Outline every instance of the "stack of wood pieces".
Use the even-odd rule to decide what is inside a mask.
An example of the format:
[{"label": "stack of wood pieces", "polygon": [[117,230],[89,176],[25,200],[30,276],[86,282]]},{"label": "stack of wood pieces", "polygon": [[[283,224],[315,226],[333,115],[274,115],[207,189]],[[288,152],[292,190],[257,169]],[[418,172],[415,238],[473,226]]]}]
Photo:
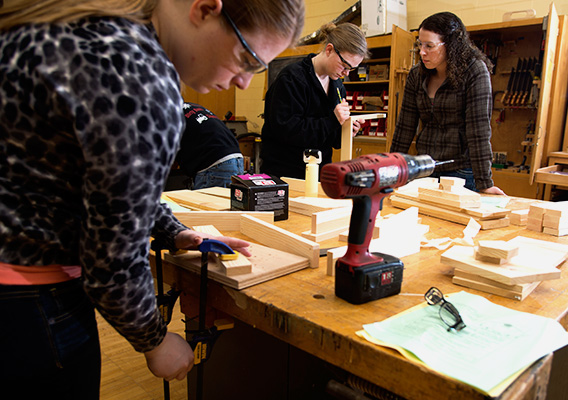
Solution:
[{"label": "stack of wood pieces", "polygon": [[509,215],[510,223],[514,225],[523,226],[527,225],[528,221],[528,217],[529,209],[527,208],[528,209],[515,210],[511,210],[511,212]]},{"label": "stack of wood pieces", "polygon": [[541,240],[519,236],[507,242],[501,241],[480,241],[476,248],[468,246],[454,246],[442,254],[441,262],[454,267],[453,283],[463,286],[517,300],[523,300],[536,288],[541,281],[561,278],[561,272],[558,268],[568,257],[568,245],[559,244]]},{"label": "stack of wood pieces", "polygon": [[478,222],[483,230],[500,228],[509,226],[510,222],[508,216],[512,210],[482,205],[480,194],[465,188],[465,180],[460,178],[446,177],[441,177],[439,183],[436,178],[425,178],[416,180],[400,188],[396,189],[394,194],[390,197],[390,201],[393,206],[400,208],[418,207],[420,213],[458,223],[466,226],[472,217]]},{"label": "stack of wood pieces", "polygon": [[531,204],[529,209],[527,223],[527,229],[556,236],[564,236],[568,234],[568,202],[560,202],[556,203],[548,202],[543,202],[541,203]]}]

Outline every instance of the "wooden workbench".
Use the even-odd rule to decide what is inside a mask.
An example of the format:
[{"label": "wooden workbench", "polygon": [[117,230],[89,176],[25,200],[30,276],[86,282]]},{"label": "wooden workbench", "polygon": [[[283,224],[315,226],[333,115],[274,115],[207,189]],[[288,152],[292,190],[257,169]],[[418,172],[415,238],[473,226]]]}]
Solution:
[{"label": "wooden workbench", "polygon": [[[407,399],[484,399],[483,395],[471,387],[425,368],[404,358],[396,352],[370,343],[354,334],[365,324],[383,320],[424,301],[423,294],[433,285],[447,294],[463,290],[486,297],[492,302],[514,309],[556,319],[566,328],[568,324],[568,278],[542,282],[529,297],[521,302],[454,285],[451,280],[452,268],[440,262],[441,250],[423,249],[420,253],[402,258],[405,268],[401,294],[360,305],[353,305],[334,296],[334,278],[326,275],[326,259],[322,256],[319,268],[303,270],[238,291],[210,281],[208,297],[211,306],[306,352]],[[501,399],[531,399],[546,392],[552,359],[551,354],[533,365],[502,394]],[[182,289],[182,312],[187,315],[196,315],[199,286],[199,276],[169,263],[164,263],[164,280]],[[530,231],[518,226],[481,231],[475,240],[509,240],[519,235],[568,244],[568,238],[561,238]],[[422,215],[422,223],[431,226],[426,238],[461,237],[465,226]],[[275,224],[294,233],[309,230],[310,218],[290,212],[290,219]],[[322,248],[346,245],[334,240],[319,243]],[[386,200],[383,215],[401,210],[391,208]],[[235,232],[222,232],[227,235],[242,236]]]}]

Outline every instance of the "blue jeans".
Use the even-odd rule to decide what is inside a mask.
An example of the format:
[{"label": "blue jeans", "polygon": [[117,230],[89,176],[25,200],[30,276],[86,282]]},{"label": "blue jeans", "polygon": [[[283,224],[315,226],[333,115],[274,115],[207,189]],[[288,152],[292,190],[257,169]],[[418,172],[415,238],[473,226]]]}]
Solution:
[{"label": "blue jeans", "polygon": [[96,320],[93,306],[85,294],[79,279],[52,285],[22,286],[0,285],[0,399],[36,399],[49,398],[74,400],[99,399],[101,367],[100,347]]},{"label": "blue jeans", "polygon": [[198,173],[194,179],[193,190],[211,187],[229,187],[232,175],[240,175],[244,173],[244,162],[243,158],[232,158]]},{"label": "blue jeans", "polygon": [[460,169],[453,171],[449,171],[435,172],[429,177],[440,178],[440,176],[455,177],[465,179],[466,182],[465,185],[466,188],[473,191],[477,191],[476,188],[473,172],[471,168],[465,169]]}]

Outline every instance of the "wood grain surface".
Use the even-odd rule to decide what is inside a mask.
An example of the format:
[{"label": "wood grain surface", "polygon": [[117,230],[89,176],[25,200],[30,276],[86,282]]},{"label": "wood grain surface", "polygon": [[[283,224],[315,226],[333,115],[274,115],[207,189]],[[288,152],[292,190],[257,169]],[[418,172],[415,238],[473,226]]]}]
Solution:
[{"label": "wood grain surface", "polygon": [[[471,387],[425,368],[405,359],[395,351],[372,344],[354,334],[365,324],[383,320],[422,302],[424,293],[433,285],[447,294],[463,290],[486,297],[492,302],[514,309],[556,319],[566,328],[568,324],[568,277],[541,282],[531,294],[521,301],[458,286],[452,283],[453,268],[441,262],[442,249],[424,248],[418,253],[402,258],[405,266],[401,294],[359,305],[353,305],[335,296],[334,289],[334,277],[326,275],[326,257],[321,258],[317,269],[309,268],[241,290],[235,290],[211,281],[208,289],[212,306],[303,350],[407,399],[484,399],[483,395]],[[552,356],[538,361],[502,394],[501,399],[530,399],[544,386],[545,392]],[[556,237],[510,225],[503,228],[480,231],[474,240],[510,240],[520,235],[556,243],[568,244],[568,238]],[[198,299],[199,277],[165,263],[165,279],[183,288],[186,299]],[[431,226],[426,238],[463,237],[463,225],[423,215],[422,223]],[[275,223],[281,228],[297,233],[310,229],[311,218],[290,212],[290,219]],[[197,301],[183,301],[185,314],[195,314],[191,308]],[[321,242],[321,248],[335,247],[343,244],[335,240]],[[401,212],[390,206],[386,199],[383,214]],[[239,232],[222,232],[227,234],[244,237]]]}]

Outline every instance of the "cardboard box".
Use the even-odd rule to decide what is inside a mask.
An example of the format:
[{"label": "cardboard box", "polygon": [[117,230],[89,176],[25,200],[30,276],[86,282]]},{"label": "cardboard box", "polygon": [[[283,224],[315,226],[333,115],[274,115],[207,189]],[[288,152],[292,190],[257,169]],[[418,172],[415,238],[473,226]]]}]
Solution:
[{"label": "cardboard box", "polygon": [[374,65],[370,65],[369,68],[369,81],[388,80],[389,76],[388,65],[384,64],[378,64]]},{"label": "cardboard box", "polygon": [[361,0],[361,28],[367,37],[391,33],[393,24],[407,31],[407,5],[406,0]]},{"label": "cardboard box", "polygon": [[242,175],[236,175],[231,177],[230,192],[231,190],[231,210],[250,211],[274,211],[274,220],[284,220],[288,219],[288,184],[276,177],[266,174],[246,174]]}]

